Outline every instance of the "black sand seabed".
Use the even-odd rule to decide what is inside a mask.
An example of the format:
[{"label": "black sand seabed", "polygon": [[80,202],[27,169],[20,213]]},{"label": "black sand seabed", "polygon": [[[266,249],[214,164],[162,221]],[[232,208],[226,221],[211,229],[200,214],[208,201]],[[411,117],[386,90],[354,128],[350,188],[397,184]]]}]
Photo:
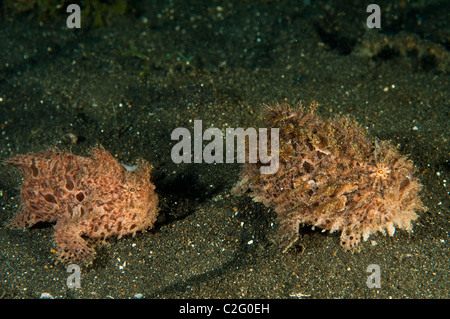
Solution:
[{"label": "black sand seabed", "polygon": [[[28,11],[4,5],[0,34],[0,161],[18,154],[56,148],[85,156],[91,147],[101,144],[122,162],[132,165],[139,156],[155,165],[153,177],[161,202],[161,214],[155,230],[100,244],[94,264],[81,267],[81,288],[68,288],[66,267],[54,259],[51,225],[42,225],[26,231],[8,229],[5,224],[18,209],[21,175],[10,167],[0,166],[0,297],[5,298],[357,298],[449,298],[450,112],[449,87],[450,11],[443,1],[379,3],[382,9],[382,30],[368,29],[365,23],[367,1],[252,1],[191,1],[128,1],[127,14],[103,13],[103,26],[95,26],[86,16],[79,31],[66,28],[64,10],[43,14],[37,9]],[[372,236],[359,254],[346,253],[339,245],[339,235],[303,229],[301,243],[284,254],[270,240],[276,229],[275,213],[245,196],[235,197],[229,192],[240,176],[240,164],[174,164],[171,159],[171,131],[177,127],[193,128],[193,120],[201,118],[204,127],[261,127],[263,122],[260,110],[262,103],[285,102],[294,104],[300,100],[306,104],[315,99],[322,105],[318,112],[324,116],[351,114],[377,138],[390,140],[399,145],[402,153],[411,155],[424,185],[423,202],[429,209],[415,222],[413,234],[398,230],[394,237]],[[366,268],[373,263],[380,266],[382,288],[368,288]]]}]

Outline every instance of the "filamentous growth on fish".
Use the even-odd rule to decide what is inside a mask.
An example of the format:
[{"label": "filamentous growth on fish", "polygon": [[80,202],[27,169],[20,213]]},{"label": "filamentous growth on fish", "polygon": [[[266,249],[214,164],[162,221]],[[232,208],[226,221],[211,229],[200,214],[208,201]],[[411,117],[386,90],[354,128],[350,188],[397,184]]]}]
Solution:
[{"label": "filamentous growth on fish", "polygon": [[336,116],[330,119],[324,119],[314,112],[319,104],[312,101],[309,111],[300,104],[295,108],[285,104],[278,104],[266,107],[267,127],[279,127],[279,170],[274,174],[260,175],[261,163],[245,164],[240,182],[234,189],[234,193],[241,194],[247,192],[255,201],[273,209],[277,213],[279,225],[279,235],[282,245],[287,248],[298,239],[300,225],[309,225],[331,232],[340,232],[340,244],[347,250],[358,251],[361,238],[365,241],[373,234],[378,232],[393,236],[397,228],[412,231],[412,222],[418,218],[418,213],[425,210],[419,195],[422,185],[414,174],[416,170],[411,160],[400,154],[396,147],[388,141],[379,141],[368,137],[365,129],[349,116]]}]

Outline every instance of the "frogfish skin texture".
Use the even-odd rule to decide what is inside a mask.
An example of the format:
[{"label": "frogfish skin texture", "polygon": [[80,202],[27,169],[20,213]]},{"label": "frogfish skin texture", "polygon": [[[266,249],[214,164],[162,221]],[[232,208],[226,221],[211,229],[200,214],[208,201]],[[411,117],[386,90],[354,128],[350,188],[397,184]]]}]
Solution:
[{"label": "frogfish skin texture", "polygon": [[338,116],[332,119],[324,119],[314,113],[318,104],[314,101],[308,110],[300,105],[294,108],[287,105],[268,106],[266,111],[267,127],[279,128],[279,168],[276,173],[263,175],[259,173],[260,163],[252,164],[245,164],[241,180],[234,189],[235,194],[248,193],[256,202],[260,202],[273,209],[277,213],[279,225],[279,238],[282,245],[288,245],[297,239],[300,225],[308,225],[332,232],[341,232],[340,243],[347,250],[356,250],[361,239],[367,240],[370,235],[378,232],[392,236],[397,228],[411,231],[413,221],[419,217],[417,213],[425,210],[419,195],[422,185],[414,175],[416,170],[411,160],[399,153],[396,147],[387,141],[378,141],[368,138],[364,129],[348,116]]},{"label": "frogfish skin texture", "polygon": [[151,165],[144,160],[138,160],[138,169],[129,172],[108,152],[101,148],[95,148],[91,150],[91,157],[78,156],[68,152],[48,151],[19,155],[4,162],[14,165],[22,171],[24,177],[21,187],[21,204],[19,210],[9,223],[9,227],[20,228],[30,227],[40,222],[55,223],[53,237],[57,247],[57,259],[66,262],[79,262],[92,260],[95,252],[91,242],[102,241],[112,236],[122,236],[151,228],[156,220],[158,212],[158,199],[154,186],[150,180]]}]

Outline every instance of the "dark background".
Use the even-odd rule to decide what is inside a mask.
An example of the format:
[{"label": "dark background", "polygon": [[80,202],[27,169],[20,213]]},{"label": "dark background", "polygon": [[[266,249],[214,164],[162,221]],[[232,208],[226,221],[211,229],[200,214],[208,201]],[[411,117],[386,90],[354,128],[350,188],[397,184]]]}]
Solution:
[{"label": "dark background", "polygon": [[[4,298],[39,298],[43,293],[58,298],[449,298],[449,263],[450,111],[449,90],[450,10],[448,1],[378,1],[382,11],[380,30],[366,27],[368,1],[82,1],[82,27],[76,31],[67,28],[65,6],[57,1],[5,1],[1,3],[0,61],[0,161],[21,153],[42,151],[52,147],[86,156],[91,147],[101,144],[122,162],[133,165],[140,156],[155,165],[152,178],[161,202],[161,210],[156,229],[118,240],[112,239],[97,248],[97,257],[91,265],[82,267],[82,288],[68,289],[66,267],[53,258],[52,225],[41,225],[25,231],[7,229],[5,224],[17,210],[20,200],[20,173],[9,167],[0,166],[0,296]],[[193,121],[201,118],[204,127],[262,127],[261,103],[281,102],[309,104],[313,99],[320,103],[319,113],[326,117],[336,114],[350,114],[375,137],[392,141],[415,162],[423,185],[423,202],[429,209],[415,222],[412,235],[400,230],[393,237],[371,236],[358,255],[345,252],[339,245],[339,234],[330,235],[304,228],[300,243],[284,255],[270,239],[277,227],[274,213],[245,196],[235,197],[229,192],[240,176],[239,164],[174,164],[170,158],[172,130],[178,127],[193,129]],[[381,289],[369,289],[366,284],[369,264],[378,264],[381,270]]]}]

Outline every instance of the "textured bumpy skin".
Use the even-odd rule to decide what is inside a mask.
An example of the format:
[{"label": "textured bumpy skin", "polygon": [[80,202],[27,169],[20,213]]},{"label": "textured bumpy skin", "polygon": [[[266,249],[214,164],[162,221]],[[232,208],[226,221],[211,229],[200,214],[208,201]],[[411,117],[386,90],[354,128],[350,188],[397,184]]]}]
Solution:
[{"label": "textured bumpy skin", "polygon": [[16,166],[25,174],[21,189],[21,205],[18,212],[9,223],[9,226],[18,228],[29,227],[39,222],[55,222],[54,237],[58,248],[57,257],[64,262],[90,261],[95,253],[86,240],[86,236],[95,240],[102,240],[115,235],[119,237],[152,227],[156,219],[158,211],[158,197],[154,191],[155,187],[150,180],[151,167],[145,160],[138,160],[139,168],[132,172],[127,170],[106,150],[97,147],[91,151],[92,157],[82,157],[66,152],[47,151],[40,153],[31,153],[20,155],[5,162]]},{"label": "textured bumpy skin", "polygon": [[248,191],[254,200],[274,209],[278,215],[281,241],[285,246],[297,239],[300,224],[309,225],[333,232],[341,231],[341,245],[348,250],[355,250],[361,239],[367,240],[371,234],[379,232],[393,236],[396,228],[410,231],[412,227],[411,222],[418,218],[417,212],[425,210],[418,194],[422,187],[418,179],[413,176],[415,169],[412,162],[400,154],[394,146],[387,141],[377,142],[366,137],[366,132],[352,119],[346,116],[339,116],[332,119],[323,119],[313,112],[319,104],[313,102],[308,111],[300,105],[296,108],[285,105],[277,105],[267,108],[268,127],[279,128],[280,136],[279,156],[280,160],[278,173],[270,175],[260,175],[259,170],[260,164],[245,164],[241,180],[234,190],[238,195]]}]

